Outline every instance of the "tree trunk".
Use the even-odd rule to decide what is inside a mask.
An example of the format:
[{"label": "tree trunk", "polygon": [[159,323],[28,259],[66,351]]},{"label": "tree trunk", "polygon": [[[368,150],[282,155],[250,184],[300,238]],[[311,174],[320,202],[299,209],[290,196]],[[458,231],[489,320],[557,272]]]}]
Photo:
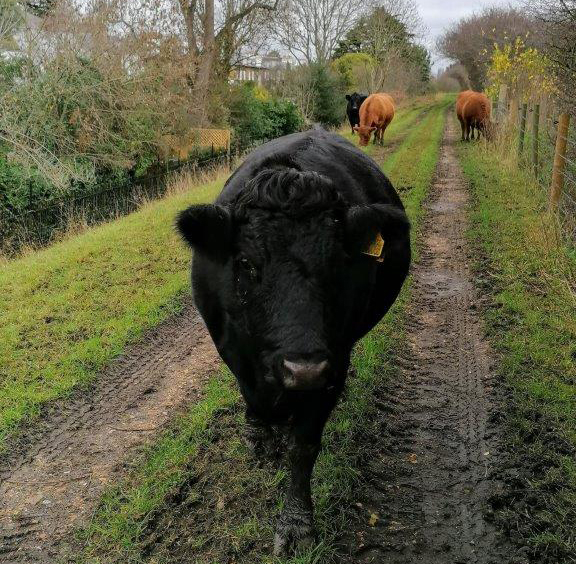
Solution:
[{"label": "tree trunk", "polygon": [[198,71],[196,79],[195,97],[198,105],[198,115],[199,125],[203,126],[207,123],[208,105],[210,79],[212,72],[215,54],[214,6],[214,0],[205,0],[205,11],[203,20],[203,49],[200,57]]}]

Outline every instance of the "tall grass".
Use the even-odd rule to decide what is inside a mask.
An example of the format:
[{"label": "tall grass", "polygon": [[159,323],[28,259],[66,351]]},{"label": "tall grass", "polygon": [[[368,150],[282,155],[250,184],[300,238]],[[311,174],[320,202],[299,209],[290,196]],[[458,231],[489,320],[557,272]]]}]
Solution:
[{"label": "tall grass", "polygon": [[528,169],[518,169],[515,157],[503,158],[498,146],[480,145],[459,148],[464,172],[471,184],[474,197],[470,237],[475,245],[479,280],[485,292],[491,293],[492,303],[485,313],[492,344],[501,355],[499,370],[509,389],[506,427],[511,466],[507,494],[501,501],[500,524],[509,530],[520,545],[528,545],[534,563],[576,562],[576,336],[576,299],[574,277],[576,259],[559,235],[556,218],[547,212],[546,196]]}]

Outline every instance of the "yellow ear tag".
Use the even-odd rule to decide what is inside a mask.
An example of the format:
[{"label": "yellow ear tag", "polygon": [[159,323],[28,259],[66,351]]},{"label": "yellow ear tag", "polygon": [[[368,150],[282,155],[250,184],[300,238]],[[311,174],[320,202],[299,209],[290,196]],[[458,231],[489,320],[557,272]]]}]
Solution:
[{"label": "yellow ear tag", "polygon": [[364,254],[374,257],[379,261],[377,262],[383,262],[384,258],[381,256],[382,254],[385,242],[380,233],[377,233],[375,240],[372,242],[366,251],[363,251],[363,255]]}]

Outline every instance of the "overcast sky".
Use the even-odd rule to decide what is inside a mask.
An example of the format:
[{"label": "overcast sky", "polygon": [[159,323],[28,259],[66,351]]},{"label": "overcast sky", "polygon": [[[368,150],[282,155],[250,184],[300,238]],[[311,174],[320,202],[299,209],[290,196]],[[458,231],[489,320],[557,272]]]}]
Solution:
[{"label": "overcast sky", "polygon": [[434,72],[439,68],[447,65],[448,61],[442,59],[435,49],[435,40],[452,23],[475,12],[479,12],[483,7],[487,6],[508,4],[517,5],[521,3],[521,0],[511,0],[507,2],[503,2],[498,0],[416,0],[423,21],[428,30],[428,34],[425,42],[427,47],[430,49],[434,63]]}]

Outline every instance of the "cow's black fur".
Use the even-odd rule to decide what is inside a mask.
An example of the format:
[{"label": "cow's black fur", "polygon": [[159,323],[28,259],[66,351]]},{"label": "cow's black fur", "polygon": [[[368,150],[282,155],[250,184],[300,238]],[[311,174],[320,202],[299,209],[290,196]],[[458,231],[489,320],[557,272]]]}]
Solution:
[{"label": "cow's black fur", "polygon": [[[195,251],[191,274],[196,304],[224,361],[235,375],[247,404],[247,418],[252,436],[271,437],[270,424],[289,423],[291,431],[288,454],[292,474],[287,501],[276,532],[275,551],[281,555],[294,544],[310,540],[313,531],[310,480],[325,423],[343,389],[353,344],[377,323],[393,303],[408,272],[410,257],[409,225],[400,200],[388,179],[371,159],[341,137],[320,129],[279,138],[255,150],[230,178],[214,204],[193,206],[179,214],[178,228]],[[285,361],[321,364],[322,379],[312,380],[313,389],[286,389]],[[362,253],[379,232],[385,240],[383,263]]]},{"label": "cow's black fur", "polygon": [[347,105],[346,112],[350,123],[352,134],[354,134],[354,127],[360,125],[360,120],[359,113],[360,107],[364,101],[369,96],[355,92],[345,96],[347,101]]}]

